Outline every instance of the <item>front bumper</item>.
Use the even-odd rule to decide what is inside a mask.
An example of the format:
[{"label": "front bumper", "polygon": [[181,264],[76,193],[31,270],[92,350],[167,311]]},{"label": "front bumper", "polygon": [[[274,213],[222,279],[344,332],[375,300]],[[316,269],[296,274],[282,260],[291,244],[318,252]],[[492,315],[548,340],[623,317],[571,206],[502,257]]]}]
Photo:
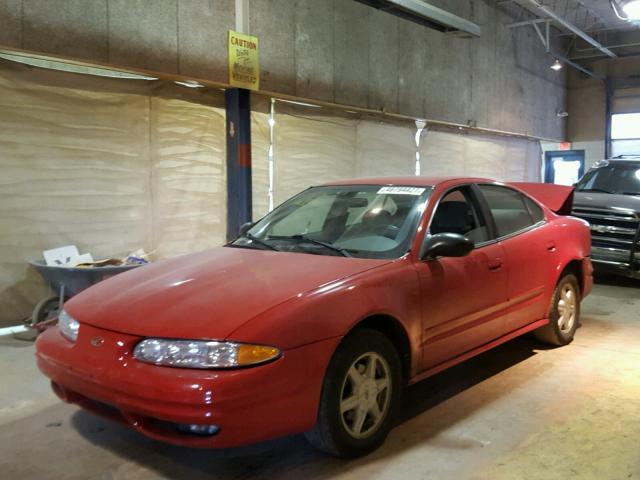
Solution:
[{"label": "front bumper", "polygon": [[[82,323],[77,342],[73,344],[61,336],[57,327],[47,330],[39,337],[36,345],[38,366],[43,373],[51,379],[54,390],[62,399],[129,426],[150,437],[177,445],[210,448],[234,447],[310,430],[315,422],[325,369],[340,338],[330,339],[286,351],[278,360],[261,366],[231,370],[196,370],[155,366],[137,361],[130,353],[140,338],[100,329]],[[213,436],[200,436],[178,431],[177,424],[217,425],[220,431]]]},{"label": "front bumper", "polygon": [[[633,278],[640,278],[640,252],[635,252],[632,254],[630,250],[614,248],[609,248],[594,246],[592,248],[592,261],[596,269],[601,272],[627,276]],[[635,243],[633,247],[635,250]]]}]

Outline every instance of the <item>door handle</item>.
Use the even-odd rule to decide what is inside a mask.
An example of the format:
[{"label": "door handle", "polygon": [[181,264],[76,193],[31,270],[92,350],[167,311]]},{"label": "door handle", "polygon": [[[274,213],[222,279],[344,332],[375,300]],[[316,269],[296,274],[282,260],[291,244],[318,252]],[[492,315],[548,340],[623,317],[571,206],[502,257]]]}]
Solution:
[{"label": "door handle", "polygon": [[551,253],[552,253],[556,251],[556,245],[554,241],[549,241],[547,244],[547,250]]},{"label": "door handle", "polygon": [[495,271],[499,270],[502,266],[503,264],[501,258],[496,258],[488,263],[488,267],[490,271]]}]

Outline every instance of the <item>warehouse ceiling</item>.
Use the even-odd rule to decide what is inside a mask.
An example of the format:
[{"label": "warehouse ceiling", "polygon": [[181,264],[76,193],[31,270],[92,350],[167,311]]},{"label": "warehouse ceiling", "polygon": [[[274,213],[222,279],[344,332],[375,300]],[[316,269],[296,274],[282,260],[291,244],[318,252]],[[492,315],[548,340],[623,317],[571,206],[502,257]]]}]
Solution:
[{"label": "warehouse ceiling", "polygon": [[578,68],[589,70],[591,63],[596,60],[640,56],[640,26],[618,18],[612,8],[609,0],[496,0],[497,4],[513,19],[512,28],[535,28],[542,34],[541,41],[546,34],[546,21],[549,21],[550,27],[551,44],[557,46],[550,53],[572,62]]}]

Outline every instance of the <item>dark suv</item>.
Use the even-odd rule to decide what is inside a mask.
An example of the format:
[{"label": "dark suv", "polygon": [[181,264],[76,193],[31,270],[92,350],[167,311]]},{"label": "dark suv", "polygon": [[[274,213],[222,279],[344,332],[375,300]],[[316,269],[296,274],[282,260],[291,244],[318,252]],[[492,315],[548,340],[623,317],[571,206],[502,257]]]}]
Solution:
[{"label": "dark suv", "polygon": [[592,263],[597,270],[605,270],[640,279],[640,156],[610,159],[599,161],[587,172],[577,184],[574,202],[573,215],[589,222],[592,235]]}]

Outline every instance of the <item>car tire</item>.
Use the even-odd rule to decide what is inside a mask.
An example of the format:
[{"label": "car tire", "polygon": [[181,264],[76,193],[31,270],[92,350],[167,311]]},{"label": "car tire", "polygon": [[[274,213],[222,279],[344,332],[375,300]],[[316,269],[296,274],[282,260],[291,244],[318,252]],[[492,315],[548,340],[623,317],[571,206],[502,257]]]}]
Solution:
[{"label": "car tire", "polygon": [[535,330],[534,334],[537,339],[545,343],[557,346],[561,346],[569,344],[573,339],[580,320],[580,305],[581,297],[579,285],[576,277],[572,274],[567,274],[561,278],[557,284],[552,297],[549,312],[549,323],[546,325]]},{"label": "car tire", "polygon": [[325,374],[316,423],[312,430],[304,435],[315,448],[337,457],[352,458],[364,455],[378,448],[384,441],[393,425],[394,418],[400,399],[403,386],[400,358],[396,349],[389,339],[378,331],[362,328],[354,331],[347,336],[338,347],[332,358]]}]

